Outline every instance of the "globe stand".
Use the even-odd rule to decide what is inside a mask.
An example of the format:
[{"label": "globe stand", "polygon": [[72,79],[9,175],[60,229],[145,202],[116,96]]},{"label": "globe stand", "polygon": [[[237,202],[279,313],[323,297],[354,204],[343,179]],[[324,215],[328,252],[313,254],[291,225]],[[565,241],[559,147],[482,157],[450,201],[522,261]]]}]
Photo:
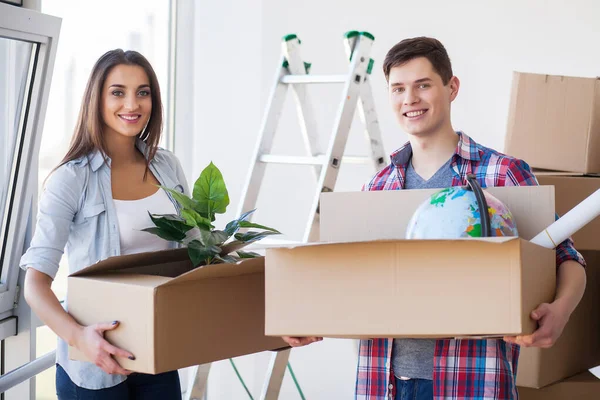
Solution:
[{"label": "globe stand", "polygon": [[488,205],[481,187],[477,181],[475,175],[471,174],[467,174],[467,185],[465,189],[473,191],[477,201],[480,212],[481,225],[482,229],[482,237],[491,237],[491,224]]}]

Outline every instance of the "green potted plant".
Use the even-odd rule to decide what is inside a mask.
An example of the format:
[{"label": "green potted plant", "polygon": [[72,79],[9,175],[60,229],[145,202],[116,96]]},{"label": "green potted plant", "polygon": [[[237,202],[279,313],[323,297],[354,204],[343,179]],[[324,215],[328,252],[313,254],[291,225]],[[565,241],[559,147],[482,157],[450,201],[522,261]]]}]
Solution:
[{"label": "green potted plant", "polygon": [[[229,203],[229,198],[224,179],[219,169],[211,162],[201,173],[194,185],[192,197],[162,186],[160,187],[170,193],[180,206],[180,214],[150,214],[154,227],[144,229],[144,231],[154,234],[166,240],[177,242],[187,247],[189,256],[194,266],[222,263],[235,263],[246,258],[253,258],[260,255],[253,252],[246,252],[241,250],[249,244],[270,235],[281,234],[277,230],[266,226],[251,222],[248,219],[255,210],[250,210],[227,224],[224,230],[217,230],[213,224],[216,214],[224,214]],[[255,230],[246,230],[253,227]]]}]

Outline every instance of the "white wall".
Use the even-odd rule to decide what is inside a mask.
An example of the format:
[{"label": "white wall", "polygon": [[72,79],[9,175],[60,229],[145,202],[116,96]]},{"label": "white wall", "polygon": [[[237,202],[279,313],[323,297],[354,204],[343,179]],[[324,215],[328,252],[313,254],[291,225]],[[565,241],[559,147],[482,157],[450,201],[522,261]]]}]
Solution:
[{"label": "white wall", "polygon": [[[389,109],[384,78],[381,69],[383,59],[388,49],[401,39],[420,35],[435,36],[445,44],[462,85],[452,112],[454,128],[463,130],[482,144],[502,150],[503,146],[513,70],[542,73],[593,77],[600,74],[600,31],[597,27],[600,19],[600,4],[593,0],[545,0],[486,2],[471,0],[414,2],[338,0],[307,0],[300,2],[281,0],[223,0],[215,3],[203,0],[196,3],[194,45],[194,128],[188,141],[193,150],[193,160],[186,159],[191,182],[211,159],[224,173],[232,202],[229,212],[219,221],[224,225],[235,213],[279,55],[281,36],[295,32],[302,40],[304,58],[313,64],[312,73],[342,73],[347,66],[341,38],[347,30],[367,30],[375,36],[373,55],[375,62],[372,84],[386,151],[391,152],[406,141],[406,135],[399,130]],[[327,340],[309,348],[293,351],[292,363],[309,399],[352,398],[356,354],[353,342]],[[280,172],[268,171],[255,220],[282,229],[286,238],[301,239],[314,187],[311,171],[304,167],[281,167]],[[289,95],[289,102],[283,113],[275,152],[300,155],[303,149],[294,113],[293,100]],[[327,88],[311,87],[321,133],[328,136],[339,99],[339,87]],[[213,398],[245,398],[228,364],[221,363],[219,372],[211,376],[212,390],[231,390]],[[339,190],[356,190],[373,172],[369,166],[343,166],[337,186]],[[254,395],[259,394],[268,355],[240,359],[245,379],[250,379]],[[353,154],[367,154],[359,124],[351,132],[347,150]],[[287,377],[281,399],[298,399]],[[177,132],[177,138],[187,136],[185,132]],[[231,385],[218,383],[231,381]]]}]

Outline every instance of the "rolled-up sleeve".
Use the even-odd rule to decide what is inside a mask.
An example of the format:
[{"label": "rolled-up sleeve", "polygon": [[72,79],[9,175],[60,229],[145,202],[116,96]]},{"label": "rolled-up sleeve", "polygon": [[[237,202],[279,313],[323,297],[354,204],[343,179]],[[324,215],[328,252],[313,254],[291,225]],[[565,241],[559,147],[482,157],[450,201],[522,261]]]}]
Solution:
[{"label": "rolled-up sleeve", "polygon": [[20,267],[24,269],[33,268],[49,276],[54,279],[58,271],[60,261],[69,237],[70,228],[79,207],[79,203],[82,196],[81,172],[79,167],[68,163],[58,168],[47,180],[39,200],[39,204],[35,228],[30,245],[20,261]]}]

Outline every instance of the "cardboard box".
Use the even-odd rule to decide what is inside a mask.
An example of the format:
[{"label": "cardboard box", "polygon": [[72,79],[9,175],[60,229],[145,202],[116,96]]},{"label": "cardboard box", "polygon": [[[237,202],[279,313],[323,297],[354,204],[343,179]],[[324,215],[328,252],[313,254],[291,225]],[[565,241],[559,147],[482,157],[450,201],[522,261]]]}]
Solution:
[{"label": "cardboard box", "polygon": [[[136,361],[118,358],[120,365],[133,371],[154,374],[186,367],[287,346],[280,338],[264,336],[264,258],[250,259],[237,264],[220,264],[193,268],[185,248],[109,258],[68,276],[68,312],[80,323],[85,325],[120,320],[120,327],[105,334],[109,342],[134,354]],[[87,361],[77,349],[69,348],[71,359]]]},{"label": "cardboard box", "polygon": [[517,373],[517,385],[532,388],[540,388],[554,383],[583,371],[600,365],[600,251],[581,251],[587,263],[586,273],[587,277],[586,291],[580,303],[571,316],[560,338],[550,349],[521,347]]},{"label": "cardboard box", "polygon": [[[441,240],[402,240],[409,220],[416,208],[436,190],[429,190],[335,193],[321,195],[321,241],[339,243],[319,243],[266,250],[266,334],[271,335],[316,336],[359,338],[382,337],[471,337],[511,335],[534,332],[535,324],[528,315],[538,304],[553,300],[555,291],[555,251],[537,246],[527,241],[554,221],[554,191],[551,186],[493,188],[487,189],[506,204],[513,214],[522,238],[496,238]],[[400,318],[390,316],[390,307],[397,307]]]},{"label": "cardboard box", "polygon": [[[556,207],[556,211],[559,215],[563,215],[573,208],[579,203],[600,188],[600,177],[596,177],[577,175],[559,175],[553,172],[544,172],[534,171],[540,185],[555,185]],[[579,250],[600,250],[600,218],[596,218],[572,236],[575,246]]]},{"label": "cardboard box", "polygon": [[514,72],[504,153],[524,160],[533,167],[554,170],[587,173],[600,173],[600,81],[595,78],[585,78]]},{"label": "cardboard box", "polygon": [[590,372],[585,370],[585,372],[555,384],[542,389],[518,388],[519,396],[519,400],[596,400],[600,399],[600,379]]}]

